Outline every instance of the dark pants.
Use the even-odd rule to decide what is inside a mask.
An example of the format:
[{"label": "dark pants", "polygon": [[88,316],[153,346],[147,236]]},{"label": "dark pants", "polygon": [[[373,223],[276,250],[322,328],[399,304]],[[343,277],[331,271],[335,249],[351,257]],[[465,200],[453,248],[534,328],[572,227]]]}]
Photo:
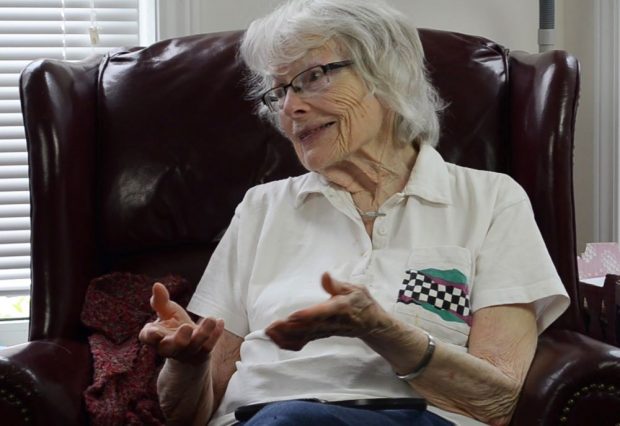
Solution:
[{"label": "dark pants", "polygon": [[261,426],[265,425],[274,426],[358,426],[450,426],[454,424],[426,410],[409,409],[405,410],[371,410],[346,407],[302,401],[286,401],[270,404],[263,408],[248,421],[237,423],[237,425],[250,426]]}]

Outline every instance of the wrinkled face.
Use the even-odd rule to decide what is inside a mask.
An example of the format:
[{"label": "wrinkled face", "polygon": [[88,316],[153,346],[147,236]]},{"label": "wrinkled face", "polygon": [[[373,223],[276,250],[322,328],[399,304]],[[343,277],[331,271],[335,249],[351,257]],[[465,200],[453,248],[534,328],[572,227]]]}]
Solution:
[{"label": "wrinkled face", "polygon": [[[328,73],[329,85],[320,93],[309,95],[302,95],[289,88],[286,94],[282,108],[278,113],[281,129],[292,142],[299,158],[306,169],[321,173],[327,169],[358,154],[378,152],[387,143],[388,127],[386,110],[369,90],[361,79],[355,72],[355,65],[334,70]],[[351,59],[340,55],[332,44],[321,48],[312,50],[301,59],[285,67],[279,68],[275,86],[288,84],[295,75],[311,67]]]}]

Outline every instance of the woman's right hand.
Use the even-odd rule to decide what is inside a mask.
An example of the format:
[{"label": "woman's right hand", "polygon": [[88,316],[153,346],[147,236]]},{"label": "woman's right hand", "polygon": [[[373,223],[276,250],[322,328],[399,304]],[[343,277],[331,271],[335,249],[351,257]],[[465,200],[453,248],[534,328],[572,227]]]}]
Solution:
[{"label": "woman's right hand", "polygon": [[207,361],[212,350],[222,334],[224,329],[224,321],[211,318],[205,318],[196,323],[192,320],[187,312],[178,304],[170,299],[169,293],[164,285],[160,283],[155,283],[152,288],[153,293],[150,302],[153,309],[157,314],[158,320],[145,324],[139,334],[139,340],[143,343],[155,347],[161,356],[194,365],[201,364]]}]

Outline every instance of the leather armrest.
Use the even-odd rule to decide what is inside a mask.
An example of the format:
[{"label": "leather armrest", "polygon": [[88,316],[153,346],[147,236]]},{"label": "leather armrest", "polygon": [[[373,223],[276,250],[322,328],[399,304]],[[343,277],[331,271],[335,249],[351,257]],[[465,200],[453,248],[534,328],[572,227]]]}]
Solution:
[{"label": "leather armrest", "polygon": [[512,425],[575,425],[594,424],[602,426],[607,425],[616,425],[620,420],[620,349],[595,340],[576,332],[564,330],[549,330],[540,337],[537,352],[527,377],[512,421]]},{"label": "leather armrest", "polygon": [[92,379],[92,363],[88,343],[60,339],[55,340],[34,341],[0,350],[0,423],[14,425],[77,425],[86,424],[82,394]]}]

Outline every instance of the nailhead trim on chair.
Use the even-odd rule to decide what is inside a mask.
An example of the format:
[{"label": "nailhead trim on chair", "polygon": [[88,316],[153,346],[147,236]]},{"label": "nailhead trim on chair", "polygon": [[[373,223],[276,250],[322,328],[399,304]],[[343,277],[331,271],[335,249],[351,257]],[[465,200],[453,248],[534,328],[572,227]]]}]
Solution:
[{"label": "nailhead trim on chair", "polygon": [[0,359],[0,400],[9,405],[14,407],[15,411],[19,413],[20,419],[23,425],[29,425],[33,424],[33,413],[32,408],[35,385],[31,376],[28,372],[20,369],[13,365],[6,363],[2,363]]},{"label": "nailhead trim on chair", "polygon": [[[602,384],[592,384],[583,387],[578,391],[575,392],[567,401],[565,406],[561,411],[561,416],[559,420],[560,424],[567,424],[569,419],[571,410],[579,399],[589,396],[593,392],[606,393],[606,396],[616,397],[620,398],[620,389],[613,385],[607,385],[600,383]],[[620,426],[620,422],[615,425]]]}]

